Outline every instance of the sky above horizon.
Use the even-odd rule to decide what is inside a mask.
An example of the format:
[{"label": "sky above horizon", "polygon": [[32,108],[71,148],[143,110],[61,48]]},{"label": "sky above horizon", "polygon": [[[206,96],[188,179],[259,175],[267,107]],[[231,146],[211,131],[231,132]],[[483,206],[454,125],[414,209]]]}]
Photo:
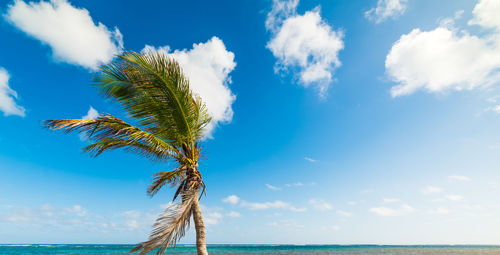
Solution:
[{"label": "sky above horizon", "polygon": [[[145,193],[153,173],[170,169],[168,165],[160,165],[118,149],[93,159],[80,151],[88,142],[83,136],[50,132],[40,127],[41,120],[84,117],[93,118],[106,112],[129,120],[117,103],[102,98],[90,82],[93,73],[123,51],[160,51],[178,60],[190,80],[193,91],[201,96],[213,118],[203,143],[204,153],[200,168],[207,186],[207,196],[202,198],[208,243],[241,244],[500,244],[500,203],[498,199],[500,184],[500,0],[389,0],[351,1],[345,0],[141,1],[140,5],[133,1],[57,0],[36,2],[0,0],[0,211],[0,243],[135,243],[146,240],[155,218],[170,202],[174,191],[165,189],[151,199]],[[180,243],[193,243],[194,235],[192,229]]]}]

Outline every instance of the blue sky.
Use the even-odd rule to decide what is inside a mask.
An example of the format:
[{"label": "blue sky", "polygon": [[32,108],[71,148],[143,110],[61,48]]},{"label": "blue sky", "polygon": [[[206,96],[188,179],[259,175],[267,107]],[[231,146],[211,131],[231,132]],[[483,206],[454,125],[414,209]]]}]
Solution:
[{"label": "blue sky", "polygon": [[[77,135],[64,135],[41,129],[40,120],[61,118],[79,118],[89,114],[109,113],[127,118],[118,105],[99,96],[89,79],[98,66],[111,61],[114,55],[125,50],[158,50],[177,58],[216,119],[204,144],[205,154],[200,169],[207,183],[207,196],[202,199],[209,243],[257,243],[500,244],[498,233],[500,204],[496,195],[500,190],[500,154],[499,115],[500,21],[497,16],[500,6],[497,0],[459,1],[455,0],[305,1],[163,1],[120,2],[84,0],[24,3],[19,1],[0,1],[1,20],[0,25],[0,131],[0,239],[2,243],[135,243],[146,239],[154,218],[171,199],[173,191],[165,189],[152,199],[145,194],[153,173],[170,168],[122,151],[114,151],[93,159],[79,151],[88,141]],[[191,232],[182,242],[194,242]]]}]

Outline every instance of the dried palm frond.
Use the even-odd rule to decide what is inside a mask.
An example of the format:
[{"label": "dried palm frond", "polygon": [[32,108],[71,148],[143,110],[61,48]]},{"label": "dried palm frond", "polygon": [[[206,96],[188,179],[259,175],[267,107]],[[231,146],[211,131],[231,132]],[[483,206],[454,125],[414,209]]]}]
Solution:
[{"label": "dried palm frond", "polygon": [[153,230],[148,241],[140,243],[139,245],[133,248],[130,252],[134,252],[139,251],[140,255],[145,254],[157,248],[158,248],[157,255],[162,254],[170,246],[175,247],[177,241],[181,239],[185,234],[190,225],[190,220],[192,213],[192,208],[197,196],[199,189],[194,190],[190,190],[182,192],[182,202],[179,204],[173,204],[166,209],[157,219],[153,226]]}]

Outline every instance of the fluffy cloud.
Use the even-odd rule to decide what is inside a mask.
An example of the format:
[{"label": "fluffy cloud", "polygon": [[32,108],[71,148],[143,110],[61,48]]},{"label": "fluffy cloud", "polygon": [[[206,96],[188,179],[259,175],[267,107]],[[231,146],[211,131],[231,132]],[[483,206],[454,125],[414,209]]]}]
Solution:
[{"label": "fluffy cloud", "polygon": [[225,203],[233,204],[234,205],[239,204],[237,203],[241,200],[240,199],[238,196],[234,195],[231,195],[227,197],[222,200]]},{"label": "fluffy cloud", "polygon": [[218,224],[223,217],[223,216],[221,213],[217,212],[206,212],[204,215],[204,223],[207,225],[214,225]]},{"label": "fluffy cloud", "polygon": [[298,208],[288,203],[279,200],[275,200],[277,201],[271,202],[258,203],[242,201],[241,205],[251,210],[259,210],[276,209],[280,209],[292,211],[297,212],[303,212],[307,210],[304,208]]},{"label": "fluffy cloud", "polygon": [[213,37],[205,43],[193,44],[193,48],[189,50],[186,49],[170,52],[170,46],[165,46],[157,48],[152,46],[146,45],[142,52],[158,51],[170,56],[179,62],[184,72],[189,79],[192,91],[200,96],[208,109],[208,113],[213,117],[212,121],[207,127],[207,136],[210,137],[215,127],[220,123],[229,123],[232,119],[233,115],[232,104],[236,98],[228,86],[231,82],[229,74],[235,67],[234,57],[234,53],[227,50],[222,40],[216,37]]},{"label": "fluffy cloud", "polygon": [[500,80],[500,20],[497,15],[500,11],[500,2],[493,0],[480,0],[473,10],[473,18],[468,24],[490,29],[482,36],[471,35],[468,31],[454,27],[453,20],[447,19],[436,29],[429,31],[423,31],[418,28],[402,36],[393,46],[386,58],[386,70],[391,79],[399,84],[391,88],[391,95],[395,97],[410,94],[418,90],[425,90],[429,92],[439,92],[447,90],[469,90],[479,87],[486,87]]},{"label": "fluffy cloud", "polygon": [[25,116],[25,109],[21,106],[17,105],[15,101],[17,97],[17,93],[9,87],[9,84],[8,84],[10,76],[6,70],[0,67],[0,109],[4,114],[6,116],[11,115],[15,115],[23,117]]},{"label": "fluffy cloud", "polygon": [[390,18],[396,18],[403,14],[406,10],[407,6],[407,0],[378,0],[377,6],[365,12],[365,17],[371,21],[376,23],[380,23]]},{"label": "fluffy cloud", "polygon": [[302,15],[296,14],[296,8],[298,4],[298,0],[273,0],[273,7],[267,17],[266,23],[266,27],[272,34],[272,39],[268,42],[267,47],[277,59],[275,71],[279,72],[291,68],[297,68],[299,72],[298,77],[300,84],[306,87],[313,86],[319,91],[319,95],[323,97],[333,79],[333,74],[336,69],[342,65],[338,57],[338,52],[344,48],[343,37],[343,32],[339,30],[336,31],[320,17],[320,8],[309,11]]},{"label": "fluffy cloud", "polygon": [[79,65],[95,71],[99,65],[104,64],[113,59],[114,55],[118,54],[122,51],[123,45],[122,35],[116,27],[114,31],[107,30],[109,29],[99,21],[96,25],[86,9],[74,7],[65,0],[52,0],[48,2],[43,1],[26,3],[21,0],[15,0],[13,4],[9,5],[6,12],[5,17],[10,23],[28,35],[51,47],[54,59],[72,64]]},{"label": "fluffy cloud", "polygon": [[398,208],[378,207],[370,208],[369,211],[376,214],[380,216],[398,216],[410,213],[415,211],[414,208],[408,205],[405,204]]},{"label": "fluffy cloud", "polygon": [[476,5],[473,10],[474,18],[468,22],[469,24],[482,26],[488,28],[492,28],[500,31],[500,16],[497,14],[500,10],[500,2],[496,0],[480,0]]},{"label": "fluffy cloud", "polygon": [[421,189],[421,193],[425,194],[425,195],[438,193],[442,192],[442,189],[438,187],[432,186],[427,186]]},{"label": "fluffy cloud", "polygon": [[86,115],[82,116],[82,119],[95,119],[100,116],[99,115],[98,111],[91,106],[90,106],[88,111]]},{"label": "fluffy cloud", "polygon": [[308,202],[313,206],[314,209],[322,211],[328,211],[333,209],[333,205],[324,201],[320,199],[312,199]]}]

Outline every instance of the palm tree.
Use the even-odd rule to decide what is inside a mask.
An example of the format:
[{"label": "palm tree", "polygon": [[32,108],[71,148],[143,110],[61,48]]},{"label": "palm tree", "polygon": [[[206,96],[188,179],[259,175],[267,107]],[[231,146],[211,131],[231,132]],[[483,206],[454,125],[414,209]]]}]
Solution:
[{"label": "palm tree", "polygon": [[148,241],[138,244],[131,252],[139,251],[139,254],[145,254],[157,248],[157,254],[163,254],[169,246],[174,246],[184,235],[190,224],[190,218],[193,217],[196,233],[197,254],[207,255],[205,232],[199,200],[204,192],[205,188],[198,166],[201,151],[200,140],[204,135],[204,129],[211,120],[203,101],[190,90],[188,81],[177,62],[161,53],[144,53],[126,52],[108,65],[104,65],[94,76],[94,82],[104,96],[117,100],[123,107],[137,126],[132,125],[118,118],[108,114],[102,115],[94,119],[69,119],[44,121],[44,125],[51,130],[61,130],[67,133],[74,131],[86,134],[93,143],[82,149],[95,157],[106,151],[121,148],[160,162],[174,161],[177,165],[173,170],[156,173],[152,182],[147,191],[152,197],[166,184],[177,188],[172,203],[158,218],[153,226],[153,230]]}]

